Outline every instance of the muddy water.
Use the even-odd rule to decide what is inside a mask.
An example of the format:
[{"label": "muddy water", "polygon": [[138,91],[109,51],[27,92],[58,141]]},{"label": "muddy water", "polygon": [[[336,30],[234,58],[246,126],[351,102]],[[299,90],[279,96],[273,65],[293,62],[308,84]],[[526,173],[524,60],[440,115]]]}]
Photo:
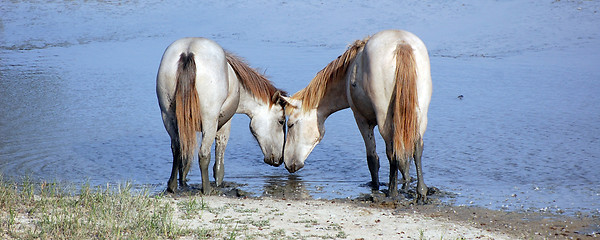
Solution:
[{"label": "muddy water", "polygon": [[[266,3],[270,8],[244,3],[168,4],[163,2],[125,3],[102,2],[33,4],[29,3],[1,3],[0,42],[0,172],[5,176],[17,178],[28,175],[36,179],[67,181],[75,183],[89,182],[95,185],[128,181],[161,189],[165,188],[171,165],[169,139],[162,125],[155,95],[155,76],[162,52],[175,39],[186,36],[204,36],[214,39],[229,50],[247,58],[251,65],[262,68],[276,85],[292,93],[304,87],[316,72],[341,53],[351,40],[387,28],[410,28],[389,23],[407,21],[430,47],[434,89],[425,139],[424,170],[426,183],[443,191],[437,196],[442,202],[481,206],[495,209],[564,212],[598,212],[600,205],[600,110],[600,74],[593,63],[598,63],[597,33],[574,37],[556,37],[562,42],[547,40],[548,33],[541,30],[516,36],[517,39],[543,39],[522,47],[505,35],[503,26],[481,35],[457,34],[448,39],[456,45],[446,43],[448,27],[435,21],[470,12],[470,8],[450,3],[434,6],[413,2],[408,5],[426,12],[440,12],[439,17],[424,22],[374,14],[394,7],[387,3],[371,6],[338,6],[309,1],[304,3]],[[226,181],[241,184],[239,188],[255,195],[282,195],[300,198],[352,198],[371,191],[365,184],[370,180],[366,164],[363,143],[350,111],[345,109],[331,116],[326,123],[326,135],[307,160],[305,168],[295,174],[263,164],[261,152],[248,129],[248,117],[240,115],[235,116],[226,156]],[[388,166],[382,141],[379,137],[378,150],[381,160],[380,182],[387,182]],[[549,12],[579,7],[577,6],[533,6]],[[201,182],[197,163],[189,176],[192,184]],[[496,45],[485,45],[490,34],[505,41]],[[597,22],[598,16],[590,12],[582,22]],[[344,21],[337,17],[354,13],[360,18]],[[317,24],[325,18],[337,26]],[[580,13],[591,7],[586,5]]]}]

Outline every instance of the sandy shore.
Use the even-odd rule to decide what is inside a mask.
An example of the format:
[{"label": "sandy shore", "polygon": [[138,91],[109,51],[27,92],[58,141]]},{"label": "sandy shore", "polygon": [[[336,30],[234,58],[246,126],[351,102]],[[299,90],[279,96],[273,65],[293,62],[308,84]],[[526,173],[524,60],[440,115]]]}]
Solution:
[{"label": "sandy shore", "polygon": [[379,191],[352,199],[315,200],[303,195],[279,193],[286,196],[273,196],[249,197],[232,183],[230,187],[213,190],[212,195],[202,195],[197,188],[182,189],[175,194],[141,192],[133,191],[130,185],[95,187],[85,185],[78,189],[45,182],[37,184],[25,180],[23,184],[3,180],[0,174],[0,239],[87,239],[91,238],[180,239],[598,239],[600,235],[600,216],[594,214],[571,216],[536,212],[514,212],[498,211],[482,208],[449,205],[439,201],[433,193],[426,205],[414,205],[411,197],[392,200]]},{"label": "sandy shore", "polygon": [[[203,228],[214,232],[235,230],[237,239],[280,239],[285,238],[300,239],[437,239],[592,239],[599,235],[587,235],[573,229],[582,229],[594,222],[588,219],[555,218],[462,207],[441,206],[433,204],[422,206],[398,206],[389,203],[377,203],[361,201],[327,200],[296,200],[269,198],[235,198],[219,196],[174,196],[164,198],[175,206],[177,222],[192,229]],[[188,205],[193,200],[204,206],[197,213],[187,216],[183,206]]]},{"label": "sandy shore", "polygon": [[[286,200],[266,198],[260,199],[243,199],[215,196],[200,197],[207,205],[207,209],[192,219],[185,219],[184,213],[179,207],[175,217],[183,224],[192,228],[225,229],[243,229],[238,237],[242,239],[248,237],[283,238],[287,237],[296,238],[335,238],[358,239],[392,239],[405,238],[428,239],[458,239],[462,238],[471,239],[512,239],[507,235],[500,232],[491,232],[462,223],[451,221],[442,220],[417,214],[399,212],[389,209],[362,207],[355,204],[343,203],[332,201],[306,200]],[[178,206],[184,198],[173,198],[168,200]]]}]

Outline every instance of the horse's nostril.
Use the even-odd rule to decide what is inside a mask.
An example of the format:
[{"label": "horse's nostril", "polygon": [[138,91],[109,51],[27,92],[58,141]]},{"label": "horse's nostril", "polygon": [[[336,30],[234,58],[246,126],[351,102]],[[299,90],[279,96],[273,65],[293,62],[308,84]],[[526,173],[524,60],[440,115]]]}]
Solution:
[{"label": "horse's nostril", "polygon": [[294,164],[287,165],[286,163],[286,166],[285,166],[288,171],[288,172],[292,173],[294,172],[293,168],[294,170]]},{"label": "horse's nostril", "polygon": [[286,169],[291,173],[293,173],[297,171],[303,167],[303,164],[299,164],[294,162],[295,163],[293,163],[288,166],[286,164]]},{"label": "horse's nostril", "polygon": [[272,166],[278,167],[279,166],[283,163],[283,158],[278,158],[273,154],[271,154],[270,157],[266,157],[264,158],[264,162]]}]

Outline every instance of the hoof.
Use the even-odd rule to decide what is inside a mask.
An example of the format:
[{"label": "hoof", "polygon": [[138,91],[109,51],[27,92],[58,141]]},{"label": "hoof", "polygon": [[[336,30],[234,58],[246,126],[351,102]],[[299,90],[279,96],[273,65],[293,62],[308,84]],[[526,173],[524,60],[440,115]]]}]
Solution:
[{"label": "hoof", "polygon": [[389,189],[387,195],[388,198],[393,198],[393,199],[397,198],[399,194],[398,195],[398,190]]},{"label": "hoof", "polygon": [[179,186],[183,187],[187,187],[186,188],[190,186],[187,184],[187,180],[183,181],[179,181]]},{"label": "hoof", "polygon": [[428,203],[429,202],[427,196],[427,195],[418,194],[418,192],[412,202],[413,205],[424,205]]},{"label": "hoof", "polygon": [[216,188],[220,188],[224,186],[222,185],[224,185],[222,180],[220,181],[215,181],[215,186]]},{"label": "hoof", "polygon": [[213,189],[209,186],[207,187],[203,187],[201,190],[201,191],[203,195],[207,195],[211,194],[212,190]]},{"label": "hoof", "polygon": [[428,203],[428,199],[425,197],[418,197],[413,200],[413,204],[418,205],[426,205]]},{"label": "hoof", "polygon": [[371,181],[366,184],[370,187],[371,187],[372,190],[379,190],[380,183],[379,182],[375,182]]},{"label": "hoof", "polygon": [[174,181],[170,181],[167,183],[167,187],[166,192],[171,193],[175,193],[177,189],[177,183]]}]

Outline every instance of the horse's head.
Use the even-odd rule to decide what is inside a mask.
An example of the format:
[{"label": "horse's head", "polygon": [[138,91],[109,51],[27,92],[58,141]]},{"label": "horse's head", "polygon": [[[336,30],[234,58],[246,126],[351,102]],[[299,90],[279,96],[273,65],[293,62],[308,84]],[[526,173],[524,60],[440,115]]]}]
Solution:
[{"label": "horse's head", "polygon": [[303,167],[305,160],[322,138],[324,134],[323,122],[318,120],[318,114],[316,109],[311,109],[307,111],[302,109],[302,100],[293,99],[293,98],[282,97],[286,103],[286,114],[288,117],[287,125],[288,129],[287,136],[285,141],[284,156],[284,161],[286,169],[291,173],[295,172]]},{"label": "horse's head", "polygon": [[277,92],[272,101],[276,103],[269,106],[268,104],[260,107],[255,112],[251,118],[250,127],[251,132],[258,142],[264,155],[264,162],[273,166],[279,166],[283,161],[283,153],[285,138],[285,114],[283,106],[279,102],[280,95]]}]

